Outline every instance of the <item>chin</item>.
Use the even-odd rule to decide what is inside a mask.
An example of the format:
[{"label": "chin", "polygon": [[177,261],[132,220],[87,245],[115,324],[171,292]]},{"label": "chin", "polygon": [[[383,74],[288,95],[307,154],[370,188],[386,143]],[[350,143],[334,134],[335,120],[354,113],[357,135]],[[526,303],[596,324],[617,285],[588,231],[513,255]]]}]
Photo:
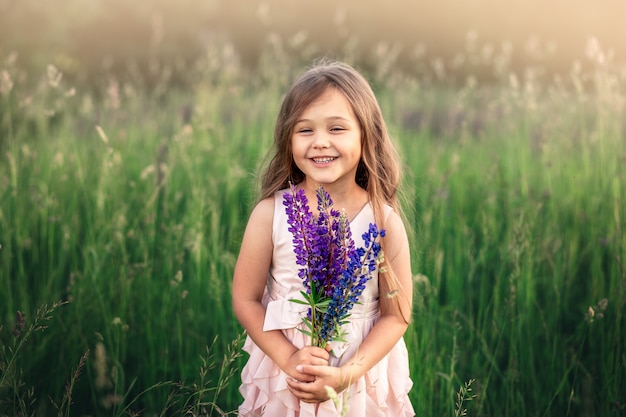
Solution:
[{"label": "chin", "polygon": [[314,177],[308,176],[310,177],[307,177],[309,181],[315,184],[324,185],[328,185],[336,183],[338,180],[337,178],[319,177]]}]

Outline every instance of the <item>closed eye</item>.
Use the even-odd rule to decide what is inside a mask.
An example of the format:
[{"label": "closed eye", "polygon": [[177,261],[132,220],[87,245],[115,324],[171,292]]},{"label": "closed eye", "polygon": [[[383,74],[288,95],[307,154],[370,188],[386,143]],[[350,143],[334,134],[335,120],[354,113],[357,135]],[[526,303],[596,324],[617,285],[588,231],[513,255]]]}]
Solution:
[{"label": "closed eye", "polygon": [[329,130],[332,132],[338,132],[346,130],[346,129],[340,126],[335,126],[337,127],[333,127]]}]

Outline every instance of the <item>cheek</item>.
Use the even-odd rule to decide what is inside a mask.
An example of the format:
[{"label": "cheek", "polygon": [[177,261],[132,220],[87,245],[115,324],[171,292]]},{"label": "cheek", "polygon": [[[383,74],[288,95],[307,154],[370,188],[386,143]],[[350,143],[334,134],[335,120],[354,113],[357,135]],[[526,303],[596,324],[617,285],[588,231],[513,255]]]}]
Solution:
[{"label": "cheek", "polygon": [[358,154],[360,159],[362,159],[364,150],[362,144],[363,143],[357,143],[359,144],[355,144],[355,153],[357,153]]},{"label": "cheek", "polygon": [[299,147],[297,143],[292,140],[290,143],[289,150],[293,157],[295,158],[301,156],[302,151],[301,147]]},{"label": "cheek", "polygon": [[296,142],[294,141],[293,137],[291,137],[288,142],[287,146],[288,148],[288,152],[292,153],[292,155],[297,148]]}]

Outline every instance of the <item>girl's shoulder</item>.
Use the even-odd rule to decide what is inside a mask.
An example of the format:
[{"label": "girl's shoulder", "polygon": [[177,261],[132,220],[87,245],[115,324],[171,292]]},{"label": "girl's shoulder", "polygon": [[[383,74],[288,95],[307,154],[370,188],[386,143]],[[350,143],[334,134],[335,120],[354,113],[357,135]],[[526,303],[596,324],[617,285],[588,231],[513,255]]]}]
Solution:
[{"label": "girl's shoulder", "polygon": [[249,223],[253,223],[257,225],[257,227],[263,227],[263,225],[271,229],[272,221],[274,213],[274,197],[269,197],[263,199],[256,203],[250,215],[249,219]]},{"label": "girl's shoulder", "polygon": [[261,199],[263,200],[258,201],[252,211],[251,218],[254,217],[258,221],[271,221],[274,216],[278,206],[280,206],[282,203],[284,193],[288,192],[288,189],[282,189],[277,191],[271,196]]},{"label": "girl's shoulder", "polygon": [[407,238],[407,233],[406,226],[403,219],[403,216],[395,210],[392,206],[388,204],[383,204],[384,227],[388,235],[392,236],[392,240],[398,238],[400,242]]}]

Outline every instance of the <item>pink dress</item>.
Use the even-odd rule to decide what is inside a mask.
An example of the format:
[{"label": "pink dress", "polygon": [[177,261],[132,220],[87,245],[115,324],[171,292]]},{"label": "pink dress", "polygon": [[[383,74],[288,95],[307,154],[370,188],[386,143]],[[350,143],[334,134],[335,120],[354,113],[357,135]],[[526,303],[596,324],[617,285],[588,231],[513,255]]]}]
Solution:
[{"label": "pink dress", "polygon": [[[288,389],[287,382],[288,376],[248,337],[243,348],[250,356],[242,371],[242,384],[239,389],[245,401],[239,406],[239,416],[292,417],[332,417],[339,416],[343,407],[347,407],[349,417],[400,416],[415,416],[408,395],[412,382],[409,375],[408,354],[404,340],[400,339],[393,349],[374,367],[339,395],[340,401],[339,408],[330,400],[317,404],[300,402]],[[299,277],[292,241],[292,235],[288,230],[287,217],[283,203],[283,194],[286,190],[276,192],[272,235],[274,250],[263,301],[266,307],[264,331],[280,329],[297,348],[310,344],[310,338],[298,330],[303,328],[302,319],[307,313],[307,307],[288,300],[302,297],[300,293],[304,287]],[[378,278],[376,274],[368,283],[359,303],[352,309],[348,324],[344,325],[346,343],[334,343],[330,364],[341,365],[352,357],[379,317],[378,298]],[[367,230],[370,223],[374,222],[373,210],[368,203],[357,215],[350,224],[356,247],[365,246],[361,236]]]}]

